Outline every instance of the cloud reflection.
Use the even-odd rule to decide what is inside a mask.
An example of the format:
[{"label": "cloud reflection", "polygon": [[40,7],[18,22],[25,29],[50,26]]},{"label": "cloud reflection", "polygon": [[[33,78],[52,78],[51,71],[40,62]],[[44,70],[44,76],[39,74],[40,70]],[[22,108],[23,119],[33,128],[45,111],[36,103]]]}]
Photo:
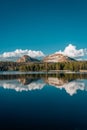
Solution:
[{"label": "cloud reflection", "polygon": [[62,90],[62,89],[66,89],[64,90],[71,96],[77,93],[78,90],[84,91],[85,90],[86,92],[87,88],[84,81],[79,79],[79,80],[70,81],[70,82],[66,80],[56,78],[52,77],[48,77],[47,81],[45,81],[49,83],[48,84]]},{"label": "cloud reflection", "polygon": [[3,76],[1,80],[0,78],[0,86],[4,88],[5,89],[10,89],[14,90],[18,92],[27,91],[36,90],[40,90],[46,86],[47,83],[49,86],[56,87],[58,89],[63,90],[63,88],[66,92],[67,93],[71,96],[77,93],[78,90],[83,91],[87,91],[87,85],[86,87],[87,81],[87,79],[81,78],[83,77],[79,78],[76,78],[72,77],[72,79],[69,79],[69,76],[68,78],[62,77],[53,77],[49,76],[45,77],[41,78],[43,77],[36,77],[38,78],[33,77],[31,78],[26,76],[24,77],[14,77],[16,78],[15,80],[13,76],[12,79],[3,79]]},{"label": "cloud reflection", "polygon": [[17,80],[6,80],[4,81],[0,81],[0,86],[1,86],[5,89],[12,89],[18,92],[27,91],[35,90],[40,89],[42,89],[45,85],[45,83],[40,80],[39,80],[35,82],[31,82],[30,84],[26,85],[24,85]]}]

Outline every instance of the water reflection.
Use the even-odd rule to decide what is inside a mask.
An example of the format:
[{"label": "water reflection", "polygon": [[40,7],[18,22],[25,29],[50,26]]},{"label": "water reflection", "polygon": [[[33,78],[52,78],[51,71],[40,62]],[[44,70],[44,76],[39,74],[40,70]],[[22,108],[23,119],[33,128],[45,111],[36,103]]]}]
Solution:
[{"label": "water reflection", "polygon": [[55,86],[57,88],[62,89],[60,90],[65,89],[66,92],[72,96],[73,95],[78,92],[76,91],[79,90],[86,90],[86,86],[83,80],[77,80],[69,82],[67,81],[64,83],[63,81],[56,78],[49,78],[48,81],[50,82],[47,82],[51,85]]},{"label": "water reflection", "polygon": [[62,90],[62,89],[66,89],[64,90],[71,96],[77,93],[78,90],[85,91],[87,91],[87,75],[85,74],[29,74],[31,75],[25,74],[27,75],[0,75],[0,87],[3,87],[5,89],[12,89],[17,91],[18,92],[26,91],[37,90],[41,90],[43,88],[48,84],[50,86],[52,86]]},{"label": "water reflection", "polygon": [[[45,83],[41,80],[36,80],[31,82],[27,82],[26,84],[26,79],[20,79],[16,80],[6,80],[0,81],[0,86],[1,86],[5,89],[12,89],[17,91],[18,92],[27,91],[31,90],[42,89],[45,85]],[[29,78],[29,80],[30,80],[30,79]]]}]

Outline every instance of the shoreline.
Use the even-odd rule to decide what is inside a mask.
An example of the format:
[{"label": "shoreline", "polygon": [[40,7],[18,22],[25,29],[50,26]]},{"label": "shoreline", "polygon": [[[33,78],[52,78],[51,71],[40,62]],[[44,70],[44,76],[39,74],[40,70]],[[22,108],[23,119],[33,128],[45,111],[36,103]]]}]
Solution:
[{"label": "shoreline", "polygon": [[0,75],[4,75],[15,74],[13,75],[20,74],[87,74],[87,71],[80,71],[74,72],[76,71],[71,72],[73,71],[69,71],[59,70],[61,71],[57,70],[59,71],[55,70],[50,70],[52,71],[31,71],[27,72],[17,71],[0,71]]}]

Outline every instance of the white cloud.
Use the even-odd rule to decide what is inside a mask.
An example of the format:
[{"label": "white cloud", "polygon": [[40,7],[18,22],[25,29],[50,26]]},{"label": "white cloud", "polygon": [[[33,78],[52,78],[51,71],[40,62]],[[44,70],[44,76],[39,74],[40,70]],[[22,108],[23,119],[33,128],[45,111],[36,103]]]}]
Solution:
[{"label": "white cloud", "polygon": [[20,57],[24,55],[27,55],[34,58],[37,57],[41,57],[45,56],[43,52],[41,51],[36,51],[25,49],[27,50],[17,49],[15,51],[11,52],[5,52],[2,54],[0,54],[1,61],[2,60],[7,59]]},{"label": "white cloud", "polygon": [[[43,57],[46,55],[41,51],[29,50],[28,49],[24,50],[20,49],[16,49],[15,51],[9,52],[5,52],[2,54],[0,54],[0,60],[17,60],[17,58],[24,56],[22,55],[27,55],[34,58]],[[70,44],[68,46],[67,45],[63,51],[61,51],[61,50],[57,52],[56,53],[56,54],[59,53],[63,54],[72,58],[74,58],[78,60],[80,60],[87,59],[87,48],[83,49],[76,49],[78,48],[74,45]]]},{"label": "white cloud", "polygon": [[61,50],[55,53],[61,53],[67,56],[78,59],[82,58],[86,58],[84,57],[87,56],[87,48],[83,49],[77,49],[77,47],[71,44],[70,44],[66,47],[65,47],[64,51],[61,51]]}]

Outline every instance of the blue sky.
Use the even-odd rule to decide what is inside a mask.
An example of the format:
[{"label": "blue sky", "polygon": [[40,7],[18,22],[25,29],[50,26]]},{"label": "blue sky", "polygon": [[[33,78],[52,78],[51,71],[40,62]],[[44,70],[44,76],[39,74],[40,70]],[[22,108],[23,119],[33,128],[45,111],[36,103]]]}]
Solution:
[{"label": "blue sky", "polygon": [[87,48],[87,1],[85,0],[4,0],[0,1],[0,54],[1,54],[5,52],[15,51],[13,50],[19,49],[26,50],[24,49],[33,50],[39,50],[46,54],[50,54],[56,52],[60,50],[64,50],[64,48],[70,44],[70,43],[74,45],[79,49],[83,48]]}]

